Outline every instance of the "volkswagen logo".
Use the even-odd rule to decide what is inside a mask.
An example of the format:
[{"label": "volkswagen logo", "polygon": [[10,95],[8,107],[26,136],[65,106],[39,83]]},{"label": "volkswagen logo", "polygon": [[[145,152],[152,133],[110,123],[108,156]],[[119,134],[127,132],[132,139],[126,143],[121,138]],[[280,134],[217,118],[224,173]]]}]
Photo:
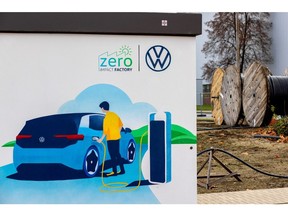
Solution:
[{"label": "volkswagen logo", "polygon": [[158,45],[151,47],[147,52],[145,58],[147,66],[152,70],[156,72],[160,72],[163,71],[168,68],[171,62],[171,55],[168,49],[163,46],[159,45]]},{"label": "volkswagen logo", "polygon": [[39,141],[40,143],[44,143],[45,141],[45,137],[41,136],[40,138],[39,136]]}]

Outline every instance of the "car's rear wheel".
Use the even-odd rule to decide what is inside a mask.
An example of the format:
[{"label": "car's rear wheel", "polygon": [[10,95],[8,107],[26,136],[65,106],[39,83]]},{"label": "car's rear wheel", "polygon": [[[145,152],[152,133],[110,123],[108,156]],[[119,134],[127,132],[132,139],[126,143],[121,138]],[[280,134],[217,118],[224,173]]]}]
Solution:
[{"label": "car's rear wheel", "polygon": [[94,177],[96,175],[99,165],[99,154],[97,148],[94,146],[93,146],[89,148],[85,156],[84,161],[83,170],[86,176],[89,177]]},{"label": "car's rear wheel", "polygon": [[134,141],[132,140],[130,140],[128,145],[127,148],[127,154],[126,158],[127,156],[127,160],[130,164],[131,163],[135,160],[136,150],[136,146]]}]

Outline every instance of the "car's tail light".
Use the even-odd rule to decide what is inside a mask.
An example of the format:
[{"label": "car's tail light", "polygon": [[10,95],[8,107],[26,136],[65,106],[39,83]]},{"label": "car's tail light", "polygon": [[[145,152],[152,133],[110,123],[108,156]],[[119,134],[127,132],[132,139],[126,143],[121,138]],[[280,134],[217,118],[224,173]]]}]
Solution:
[{"label": "car's tail light", "polygon": [[69,140],[82,140],[84,139],[84,135],[80,134],[68,134],[64,135],[60,134],[58,134],[53,137],[58,138],[65,138]]},{"label": "car's tail light", "polygon": [[20,135],[20,134],[16,136],[16,140],[27,139],[31,138],[33,136],[31,135]]}]

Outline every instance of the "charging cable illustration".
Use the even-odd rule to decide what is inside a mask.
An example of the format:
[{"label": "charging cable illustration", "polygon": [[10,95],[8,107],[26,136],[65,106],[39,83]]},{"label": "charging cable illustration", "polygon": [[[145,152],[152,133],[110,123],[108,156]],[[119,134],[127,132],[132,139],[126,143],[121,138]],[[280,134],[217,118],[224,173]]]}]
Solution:
[{"label": "charging cable illustration", "polygon": [[[148,134],[148,130],[147,132],[143,133],[140,140],[139,146],[139,153],[138,160],[139,164],[138,171],[138,183],[136,186],[132,187],[132,185],[128,190],[127,186],[130,184],[127,182],[115,182],[105,183],[104,178],[104,171],[106,156],[107,152],[105,143],[102,141],[101,143],[103,147],[104,151],[103,161],[102,163],[101,172],[101,176],[102,186],[98,189],[102,192],[128,192],[136,190],[141,184],[141,176],[142,172],[141,163],[142,157],[141,159],[142,152],[142,148],[143,140],[144,136]],[[97,141],[98,137],[94,137],[94,140]]]}]

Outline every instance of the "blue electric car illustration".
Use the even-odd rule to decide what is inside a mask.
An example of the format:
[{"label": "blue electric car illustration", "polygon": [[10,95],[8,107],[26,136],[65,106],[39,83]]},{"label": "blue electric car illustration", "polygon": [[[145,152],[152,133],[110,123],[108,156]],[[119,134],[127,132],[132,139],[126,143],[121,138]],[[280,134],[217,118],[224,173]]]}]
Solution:
[{"label": "blue electric car illustration", "polygon": [[[60,164],[75,170],[81,170],[89,177],[94,177],[101,166],[103,162],[109,160],[110,158],[106,145],[106,139],[103,143],[99,143],[95,140],[102,136],[104,115],[97,113],[70,113],[68,114],[58,114],[41,117],[26,121],[25,125],[16,138],[16,142],[13,155],[14,164],[18,172],[22,166],[49,164]],[[131,163],[134,161],[136,152],[136,147],[134,139],[129,128],[122,128],[121,132],[120,149],[120,153],[122,157],[127,163]]]}]

